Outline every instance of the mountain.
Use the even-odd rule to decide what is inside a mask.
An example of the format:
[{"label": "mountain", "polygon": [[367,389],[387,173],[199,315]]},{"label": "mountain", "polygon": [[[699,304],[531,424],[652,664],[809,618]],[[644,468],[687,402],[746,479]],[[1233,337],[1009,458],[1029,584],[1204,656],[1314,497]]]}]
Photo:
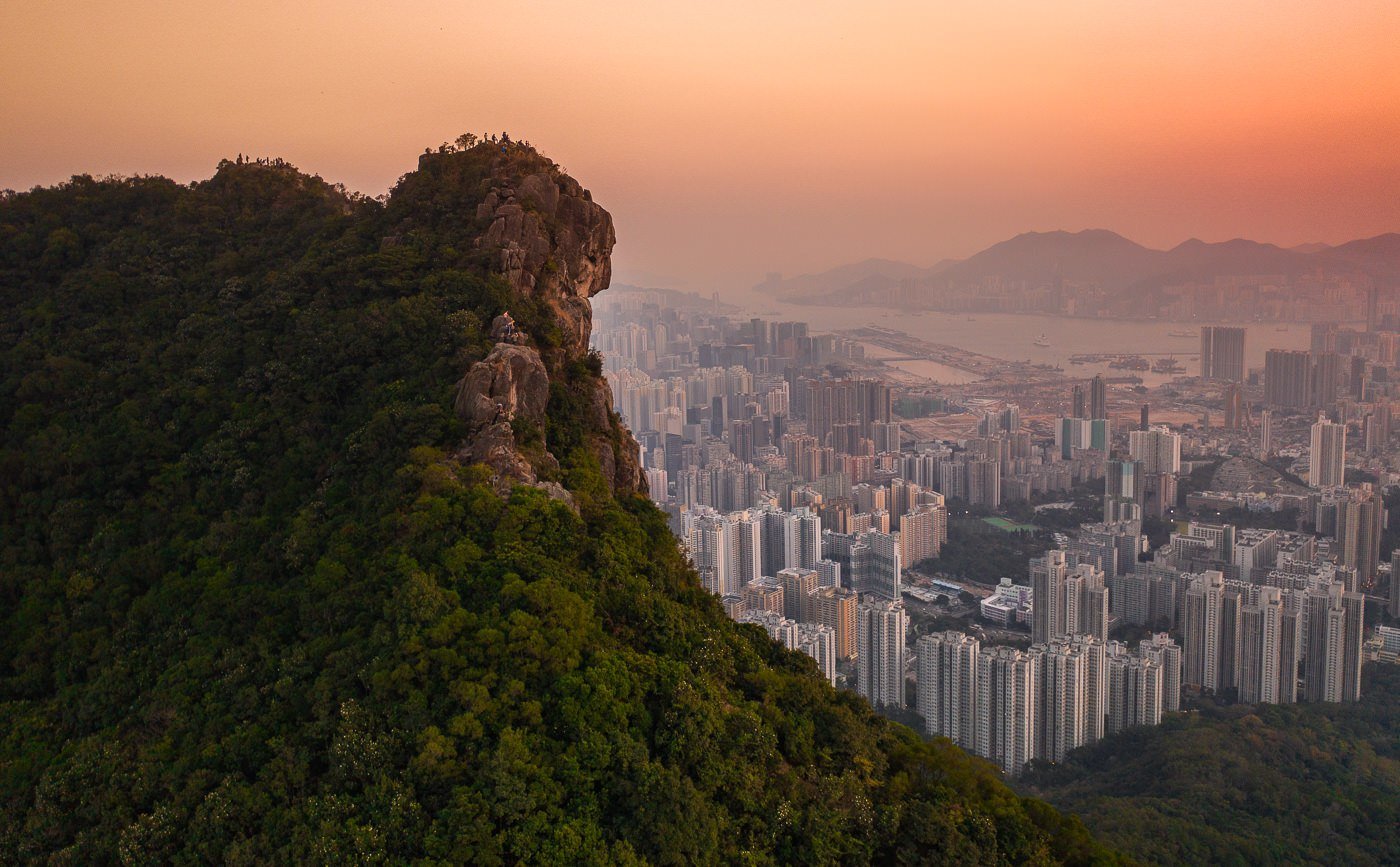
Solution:
[{"label": "mountain", "polygon": [[1331,247],[1317,243],[1289,249],[1242,239],[1213,243],[1191,239],[1167,251],[1150,249],[1107,230],[1028,232],[994,245],[961,261],[945,260],[925,270],[905,263],[872,260],[840,267],[818,274],[766,283],[758,287],[788,300],[839,302],[843,299],[867,299],[904,281],[911,281],[926,291],[983,285],[987,280],[1036,287],[1061,280],[1082,284],[1096,284],[1113,291],[1152,289],[1184,282],[1209,282],[1218,277],[1249,275],[1281,275],[1293,277],[1310,273],[1347,277],[1363,274],[1389,281],[1400,280],[1400,234],[1389,234]]},{"label": "mountain", "polygon": [[0,855],[13,863],[924,863],[1117,863],[1074,819],[1007,789],[990,765],[877,716],[861,698],[833,690],[806,656],[779,647],[757,627],[732,624],[686,563],[663,515],[641,494],[636,444],[612,412],[599,358],[588,351],[589,298],[610,284],[613,221],[588,192],[526,144],[464,139],[425,154],[383,202],[352,194],[280,161],[224,161],[211,179],[185,186],[156,177],[72,181],[0,199]]},{"label": "mountain", "polygon": [[1030,282],[1060,278],[1082,282],[1095,282],[1117,285],[1136,281],[1159,266],[1161,255],[1108,230],[1086,230],[1079,232],[1029,232],[995,245],[945,270],[938,276],[948,283],[976,282],[987,277],[997,277],[1007,281]]},{"label": "mountain", "polygon": [[1113,844],[1146,862],[1166,864],[1400,864],[1400,745],[1395,736],[1395,721],[1400,711],[1400,667],[1375,663],[1365,666],[1362,702],[1346,705],[1311,703],[1288,705],[1207,707],[1197,712],[1170,715],[1160,726],[1131,729],[1075,752],[1061,765],[1040,767],[1021,780],[1026,790],[1082,815]]}]

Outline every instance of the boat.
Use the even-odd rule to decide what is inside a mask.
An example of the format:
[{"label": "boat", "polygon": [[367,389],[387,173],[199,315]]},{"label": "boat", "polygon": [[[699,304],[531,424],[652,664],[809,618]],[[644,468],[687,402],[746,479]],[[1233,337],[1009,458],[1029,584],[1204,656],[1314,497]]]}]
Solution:
[{"label": "boat", "polygon": [[1176,338],[1194,338],[1199,336],[1198,332],[1182,330],[1177,330],[1169,332],[1169,336]]},{"label": "boat", "polygon": [[1044,333],[1041,333],[1033,342],[1034,345],[1040,347],[1050,347],[1051,345]]},{"label": "boat", "polygon": [[1177,373],[1184,372],[1185,367],[1173,357],[1169,357],[1156,360],[1152,365],[1151,368],[1154,373]]},{"label": "boat", "polygon": [[1113,369],[1140,370],[1148,370],[1151,364],[1145,359],[1140,356],[1133,356],[1122,356],[1110,362],[1108,366]]}]

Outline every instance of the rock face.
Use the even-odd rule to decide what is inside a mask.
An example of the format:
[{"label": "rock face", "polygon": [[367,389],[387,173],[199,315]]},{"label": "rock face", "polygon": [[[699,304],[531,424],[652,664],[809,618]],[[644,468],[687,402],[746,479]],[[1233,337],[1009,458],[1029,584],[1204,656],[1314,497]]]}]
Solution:
[{"label": "rock face", "polygon": [[[564,377],[566,366],[586,356],[591,329],[591,297],[608,288],[611,276],[610,256],[616,240],[611,217],[579,183],[533,152],[517,146],[494,157],[473,217],[481,229],[472,243],[520,296],[543,302],[553,316],[561,338],[559,346],[545,350],[517,327],[507,311],[496,317],[489,332],[496,345],[484,360],[475,363],[458,384],[455,409],[469,428],[462,456],[491,467],[504,487],[514,481],[551,488],[552,495],[563,491],[558,485],[538,482],[541,473],[559,466],[544,440],[551,381]],[[569,380],[571,387],[584,389],[587,401],[585,443],[597,460],[610,486],[617,491],[641,491],[644,485],[637,444],[611,409],[611,391],[602,376],[590,375],[585,381]],[[542,447],[516,441],[520,432],[539,437]]]},{"label": "rock face", "polygon": [[549,396],[549,376],[541,357],[533,347],[499,342],[486,358],[474,365],[458,384],[455,406],[458,416],[475,428],[504,421],[508,422],[521,418],[542,427]]},{"label": "rock face", "polygon": [[542,299],[551,307],[572,351],[586,352],[591,329],[591,314],[588,299],[607,288],[611,278],[610,255],[617,239],[610,214],[591,200],[591,195],[572,178],[550,169],[526,175],[517,181],[503,177],[476,208],[478,220],[489,220],[489,226],[476,242],[479,249],[499,252],[499,270],[519,293]]}]

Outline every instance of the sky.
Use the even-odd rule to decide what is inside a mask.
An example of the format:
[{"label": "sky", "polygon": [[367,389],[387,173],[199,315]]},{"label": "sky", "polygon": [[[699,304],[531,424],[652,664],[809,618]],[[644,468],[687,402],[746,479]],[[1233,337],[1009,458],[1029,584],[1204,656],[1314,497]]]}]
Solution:
[{"label": "sky", "polygon": [[549,0],[422,2],[199,2],[2,0],[0,18],[0,189],[57,183],[74,174],[162,174],[184,182],[210,176],[219,159],[240,154],[283,157],[307,171],[374,196],[387,191],[423,150],[467,131],[504,131],[533,143],[576,176],[615,217],[619,240],[613,263],[619,280],[708,291],[750,286],[772,270],[790,276],[876,256],[929,265],[1031,230],[1110,228],[1151,247],[1243,237],[1285,245],[1341,241],[1400,230],[1400,4],[1390,0],[1231,2],[1124,0],[780,2],[556,2]]}]

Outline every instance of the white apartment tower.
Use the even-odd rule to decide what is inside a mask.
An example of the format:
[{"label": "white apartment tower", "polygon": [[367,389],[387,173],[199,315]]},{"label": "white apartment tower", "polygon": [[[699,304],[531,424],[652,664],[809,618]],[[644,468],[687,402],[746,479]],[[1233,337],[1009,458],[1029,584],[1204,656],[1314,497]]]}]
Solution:
[{"label": "white apartment tower", "polygon": [[1311,428],[1311,439],[1309,457],[1308,484],[1315,488],[1341,486],[1344,482],[1346,443],[1346,426],[1333,423],[1321,415],[1317,421]]},{"label": "white apartment tower", "polygon": [[857,691],[875,706],[904,707],[904,678],[906,653],[905,646],[909,617],[900,602],[883,599],[875,599],[859,605],[857,616],[858,647],[857,676]]},{"label": "white apartment tower", "polygon": [[918,671],[917,707],[929,735],[946,737],[970,752],[976,749],[977,699],[977,669],[980,644],[976,638],[962,633],[951,631],[926,635],[917,641]]}]

